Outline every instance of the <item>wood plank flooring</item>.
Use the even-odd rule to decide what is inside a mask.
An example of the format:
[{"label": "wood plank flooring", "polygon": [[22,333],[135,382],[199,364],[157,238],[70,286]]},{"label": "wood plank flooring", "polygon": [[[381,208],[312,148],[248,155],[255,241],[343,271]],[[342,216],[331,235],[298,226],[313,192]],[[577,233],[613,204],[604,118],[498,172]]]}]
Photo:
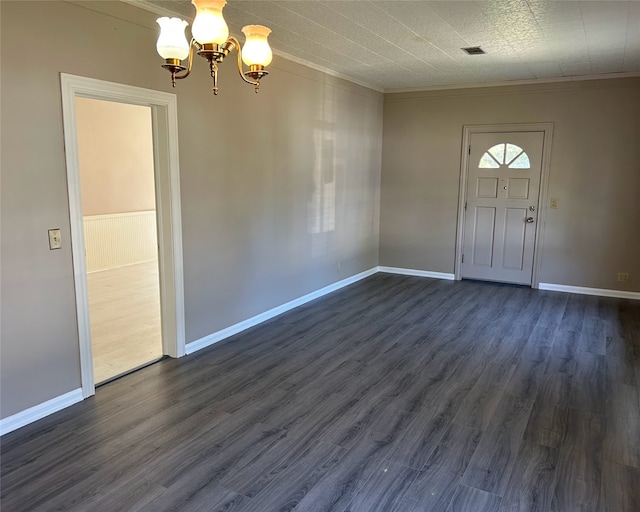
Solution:
[{"label": "wood plank flooring", "polygon": [[466,281],[456,282],[378,274],[181,360],[165,360],[99,388],[94,397],[2,438],[1,509],[5,512],[65,510],[98,511],[376,512],[519,511],[563,512],[586,511],[638,512],[640,508],[640,302],[539,291],[513,286]]},{"label": "wood plank flooring", "polygon": [[160,358],[163,354],[162,345],[158,265],[157,260],[87,274],[91,333],[95,383],[99,383],[128,372]]}]

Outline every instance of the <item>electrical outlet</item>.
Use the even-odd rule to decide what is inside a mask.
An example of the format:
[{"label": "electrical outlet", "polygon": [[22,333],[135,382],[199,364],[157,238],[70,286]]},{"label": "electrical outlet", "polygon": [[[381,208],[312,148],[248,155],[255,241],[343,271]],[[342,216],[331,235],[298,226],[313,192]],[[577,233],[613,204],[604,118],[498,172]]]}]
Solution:
[{"label": "electrical outlet", "polygon": [[58,227],[53,229],[49,229],[48,232],[49,240],[49,244],[50,250],[61,249],[62,245],[61,238],[61,231]]},{"label": "electrical outlet", "polygon": [[553,197],[550,201],[550,208],[553,209],[557,209],[558,207],[558,199],[554,198]]},{"label": "electrical outlet", "polygon": [[619,272],[617,275],[617,281],[620,282],[629,282],[630,278],[630,277],[629,273],[623,272]]}]

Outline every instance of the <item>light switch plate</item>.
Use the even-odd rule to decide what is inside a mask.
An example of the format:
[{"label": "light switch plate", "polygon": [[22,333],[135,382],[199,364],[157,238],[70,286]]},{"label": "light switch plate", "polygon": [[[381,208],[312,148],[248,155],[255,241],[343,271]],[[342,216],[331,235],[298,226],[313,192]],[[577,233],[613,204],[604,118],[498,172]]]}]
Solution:
[{"label": "light switch plate", "polygon": [[550,201],[550,208],[553,209],[557,209],[558,207],[558,199],[552,198]]},{"label": "light switch plate", "polygon": [[61,249],[62,245],[61,240],[61,232],[60,228],[48,229],[49,240],[49,244],[50,250]]}]

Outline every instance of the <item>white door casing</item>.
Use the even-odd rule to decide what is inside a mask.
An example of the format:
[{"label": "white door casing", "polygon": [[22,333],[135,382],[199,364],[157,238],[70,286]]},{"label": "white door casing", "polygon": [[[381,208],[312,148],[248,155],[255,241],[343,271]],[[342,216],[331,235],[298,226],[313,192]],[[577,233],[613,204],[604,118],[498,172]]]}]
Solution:
[{"label": "white door casing", "polygon": [[456,270],[456,279],[469,278],[537,286],[537,267],[539,263],[537,256],[541,242],[544,208],[543,210],[549,154],[548,148],[551,135],[551,125],[545,124],[492,127],[465,127],[461,179]]},{"label": "white door casing", "polygon": [[163,353],[172,357],[182,357],[185,353],[184,298],[178,148],[177,105],[176,95],[172,94],[61,73],[61,82],[64,132],[73,262],[78,326],[82,390],[84,399],[95,394],[89,315],[85,250],[80,185],[75,106],[75,97],[82,97],[151,107],[152,115],[155,184],[157,218]]}]

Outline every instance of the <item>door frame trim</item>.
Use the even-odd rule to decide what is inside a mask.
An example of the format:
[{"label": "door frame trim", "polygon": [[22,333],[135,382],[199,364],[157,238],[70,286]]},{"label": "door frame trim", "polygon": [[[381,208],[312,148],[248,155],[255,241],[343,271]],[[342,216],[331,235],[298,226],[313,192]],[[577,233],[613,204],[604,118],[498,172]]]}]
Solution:
[{"label": "door frame trim", "polygon": [[60,73],[61,84],[64,137],[74,279],[78,328],[81,378],[83,399],[95,394],[90,327],[85,251],[76,124],[75,97],[81,97],[151,107],[152,117],[156,208],[163,348],[163,353],[172,357],[182,357],[185,353],[185,334],[182,235],[178,141],[177,99],[174,94],[68,74]]},{"label": "door frame trim", "polygon": [[543,139],[542,160],[540,182],[540,189],[536,208],[538,213],[535,233],[531,288],[539,288],[539,280],[546,208],[548,192],[548,185],[551,151],[553,136],[553,123],[531,123],[525,124],[475,125],[463,125],[459,187],[458,217],[454,269],[455,280],[461,280],[462,258],[462,252],[464,240],[465,211],[464,207],[467,189],[470,139],[472,134],[481,133],[508,132],[544,132]]}]

